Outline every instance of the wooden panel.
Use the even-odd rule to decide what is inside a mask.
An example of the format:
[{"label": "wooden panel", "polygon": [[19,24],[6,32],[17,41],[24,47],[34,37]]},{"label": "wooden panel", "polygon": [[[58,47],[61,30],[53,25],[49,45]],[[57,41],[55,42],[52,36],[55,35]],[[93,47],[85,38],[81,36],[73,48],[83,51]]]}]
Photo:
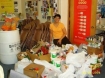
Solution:
[{"label": "wooden panel", "polygon": [[68,34],[67,35],[70,41],[70,0],[68,0],[68,16],[67,20],[68,18],[67,25],[67,32]]},{"label": "wooden panel", "polygon": [[97,0],[92,0],[92,5],[91,18],[91,26],[90,31],[91,35],[90,33],[91,37],[93,35],[95,35],[96,31],[96,18],[97,6]]},{"label": "wooden panel", "polygon": [[73,42],[73,28],[74,24],[73,26],[74,18],[74,0],[70,0],[70,40],[72,44]]}]

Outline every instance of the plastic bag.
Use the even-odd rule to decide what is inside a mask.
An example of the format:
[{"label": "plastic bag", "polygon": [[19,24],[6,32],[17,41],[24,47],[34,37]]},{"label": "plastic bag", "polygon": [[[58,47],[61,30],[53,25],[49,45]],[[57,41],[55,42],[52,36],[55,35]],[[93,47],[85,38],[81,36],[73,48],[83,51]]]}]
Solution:
[{"label": "plastic bag", "polygon": [[79,53],[74,53],[76,54],[72,53],[68,53],[66,57],[66,64],[72,64],[77,67],[81,67],[81,66],[85,61],[86,58],[85,57],[86,52],[83,51]]},{"label": "plastic bag", "polygon": [[57,75],[56,71],[46,68],[45,69],[42,74],[42,76],[41,74],[42,78],[56,78],[57,76]]},{"label": "plastic bag", "polygon": [[91,58],[88,58],[84,64],[82,66],[76,73],[78,78],[87,78],[85,77],[92,78],[93,77],[92,73],[92,69],[90,67],[91,62]]},{"label": "plastic bag", "polygon": [[34,63],[39,64],[45,66],[45,68],[51,69],[51,70],[56,72],[57,75],[61,74],[63,72],[59,71],[61,70],[55,67],[55,66],[44,60],[40,60],[36,59],[35,58]]},{"label": "plastic bag", "polygon": [[76,76],[76,74],[74,74],[75,70],[75,68],[72,64],[70,65],[69,65],[68,69],[63,73],[58,76],[58,78],[75,78]]}]

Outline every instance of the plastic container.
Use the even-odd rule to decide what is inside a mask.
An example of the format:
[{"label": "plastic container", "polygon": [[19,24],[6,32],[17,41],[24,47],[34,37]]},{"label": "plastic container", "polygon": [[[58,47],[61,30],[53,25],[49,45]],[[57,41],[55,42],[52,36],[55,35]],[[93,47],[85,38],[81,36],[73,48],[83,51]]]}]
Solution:
[{"label": "plastic container", "polygon": [[50,50],[51,56],[51,58],[56,58],[57,56],[57,50]]},{"label": "plastic container", "polygon": [[0,59],[3,64],[13,64],[17,62],[17,56],[16,55],[21,51],[20,44],[20,39],[19,30],[17,29],[18,30],[8,31],[0,31]]},{"label": "plastic container", "polygon": [[98,56],[94,54],[92,55],[91,56],[91,62],[92,64],[96,64],[98,59]]},{"label": "plastic container", "polygon": [[61,59],[60,58],[56,58],[55,61],[55,66],[58,68],[60,68],[61,64]]},{"label": "plastic container", "polygon": [[0,54],[1,62],[4,64],[13,64],[17,62],[17,56],[16,55],[18,54],[14,53],[15,54],[11,53],[13,54]]}]

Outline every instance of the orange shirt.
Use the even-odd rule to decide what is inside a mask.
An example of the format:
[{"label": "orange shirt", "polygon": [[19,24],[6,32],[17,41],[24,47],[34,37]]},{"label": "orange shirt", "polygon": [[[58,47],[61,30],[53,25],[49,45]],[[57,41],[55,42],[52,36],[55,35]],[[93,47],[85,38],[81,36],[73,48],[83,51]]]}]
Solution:
[{"label": "orange shirt", "polygon": [[53,22],[51,25],[50,23],[50,30],[52,30],[52,31],[53,35],[52,33],[54,39],[60,39],[62,37],[63,33],[63,31],[62,31],[64,27],[64,24],[60,22],[58,26],[54,26]]}]

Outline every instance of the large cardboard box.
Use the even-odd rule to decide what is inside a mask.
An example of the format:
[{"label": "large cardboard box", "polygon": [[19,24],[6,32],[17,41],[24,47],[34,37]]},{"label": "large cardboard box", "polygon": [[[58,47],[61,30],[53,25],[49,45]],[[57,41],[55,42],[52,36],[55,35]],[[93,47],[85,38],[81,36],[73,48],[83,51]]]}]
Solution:
[{"label": "large cardboard box", "polygon": [[31,60],[34,61],[35,59],[44,60],[48,61],[49,63],[51,60],[51,59],[50,56],[51,58],[50,54],[42,55],[38,56],[35,54],[31,54],[29,51],[28,54]]},{"label": "large cardboard box", "polygon": [[88,54],[92,54],[91,55],[94,53],[97,55],[103,53],[103,45],[101,45],[100,48],[96,48],[88,46],[87,49]]},{"label": "large cardboard box", "polygon": [[[44,66],[33,63],[31,63],[31,64],[24,68],[24,74],[32,78],[41,78],[41,75],[43,71],[45,68]],[[39,69],[38,72],[38,73],[37,75],[37,71],[33,69],[35,69],[35,68]]]}]

